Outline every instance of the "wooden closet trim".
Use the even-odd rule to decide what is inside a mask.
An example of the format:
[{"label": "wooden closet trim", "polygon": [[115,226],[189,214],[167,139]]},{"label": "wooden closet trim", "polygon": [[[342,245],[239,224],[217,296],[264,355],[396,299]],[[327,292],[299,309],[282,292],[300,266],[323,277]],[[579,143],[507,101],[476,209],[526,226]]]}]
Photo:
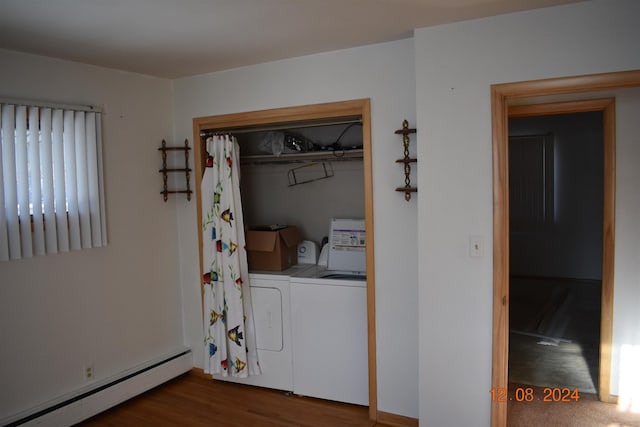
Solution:
[{"label": "wooden closet trim", "polygon": [[[362,123],[363,151],[365,218],[365,227],[367,236],[366,255],[367,283],[368,364],[369,402],[369,419],[377,420],[376,334],[375,323],[375,279],[373,201],[373,194],[370,98],[353,100],[255,111],[194,118],[193,123],[194,158],[197,216],[197,230],[199,249],[199,278],[201,275],[203,261],[201,225],[202,221],[201,182],[205,170],[206,154],[200,135],[202,131],[219,131],[256,126],[290,124],[294,127],[296,123],[302,123],[316,120],[361,117]],[[201,280],[200,285],[202,295],[203,289]],[[204,317],[204,307],[201,313]]]},{"label": "wooden closet trim", "polygon": [[[511,101],[542,96],[566,94],[574,94],[579,98],[580,94],[601,91],[636,87],[640,86],[640,70],[627,71],[501,84],[491,85],[492,115],[493,187],[493,300],[492,387],[507,389],[508,385],[508,337],[509,251],[508,192],[508,116],[512,108],[517,111],[517,107],[509,107]],[[615,234],[612,221],[609,228],[604,230],[603,240],[604,249],[610,248],[611,253],[603,253],[603,280],[610,280],[613,284],[613,240]],[[501,402],[491,401],[491,427],[505,427],[507,423],[507,405]],[[615,203],[615,179],[605,185],[610,198],[605,200],[605,215],[610,215],[613,222]],[[613,107],[603,114],[605,122],[613,123]],[[615,167],[615,158],[605,158],[605,170]],[[610,130],[613,134],[605,137],[615,138],[615,126],[611,125]],[[603,295],[603,298],[612,298],[613,295]],[[611,330],[600,333],[610,334]],[[608,258],[610,263],[606,264]]]}]

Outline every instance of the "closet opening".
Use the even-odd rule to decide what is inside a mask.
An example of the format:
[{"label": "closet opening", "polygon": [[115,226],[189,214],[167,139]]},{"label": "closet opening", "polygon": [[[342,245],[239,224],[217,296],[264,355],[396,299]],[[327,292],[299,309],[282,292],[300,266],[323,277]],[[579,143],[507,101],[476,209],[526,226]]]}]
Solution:
[{"label": "closet opening", "polygon": [[[361,289],[362,297],[350,295],[354,304],[362,304],[362,353],[353,353],[353,362],[364,367],[364,389],[354,393],[364,394],[364,399],[336,396],[335,400],[367,405],[371,420],[377,419],[377,404],[375,354],[375,283],[370,118],[370,99],[357,100],[203,117],[193,119],[195,168],[198,224],[202,222],[202,198],[200,182],[204,172],[207,158],[205,142],[213,134],[230,134],[236,138],[240,147],[241,187],[245,225],[272,224],[293,224],[299,229],[304,239],[318,244],[318,250],[329,233],[329,221],[333,218],[362,218],[366,237],[364,256],[366,263],[366,285]],[[291,278],[291,296],[279,284],[271,286],[277,278],[254,273],[258,298],[264,297],[264,301],[279,301],[283,306],[303,300],[297,297],[296,283]],[[285,342],[279,347],[281,338],[285,340],[290,326],[283,324],[284,338],[275,337],[276,348],[287,347]],[[202,266],[202,234],[198,225],[200,261]],[[300,290],[315,279],[300,279]],[[258,344],[260,350],[260,326],[256,325]],[[255,314],[256,323],[260,323],[260,314]],[[264,318],[271,320],[273,315],[266,313]],[[278,291],[269,294],[270,286]],[[323,395],[322,389],[318,397],[330,398]],[[295,316],[295,306],[290,315]],[[345,306],[345,313],[352,311]],[[291,322],[294,326],[303,322]]]}]

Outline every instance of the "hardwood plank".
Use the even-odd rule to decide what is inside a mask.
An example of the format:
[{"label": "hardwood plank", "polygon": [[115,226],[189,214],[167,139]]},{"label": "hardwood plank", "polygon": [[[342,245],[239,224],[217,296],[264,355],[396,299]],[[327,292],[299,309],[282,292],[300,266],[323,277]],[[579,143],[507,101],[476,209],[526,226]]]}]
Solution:
[{"label": "hardwood plank", "polygon": [[215,425],[219,427],[295,427],[346,426],[361,427],[384,426],[369,420],[368,407],[346,404],[324,400],[291,395],[280,391],[214,380],[197,368],[192,371],[146,393],[79,424],[86,427],[123,426],[172,426],[176,425],[197,427]]},{"label": "hardwood plank", "polygon": [[[378,420],[385,423],[384,426],[405,427],[418,427],[419,423],[418,419],[399,415],[378,411]],[[380,426],[384,424],[376,424]]]}]

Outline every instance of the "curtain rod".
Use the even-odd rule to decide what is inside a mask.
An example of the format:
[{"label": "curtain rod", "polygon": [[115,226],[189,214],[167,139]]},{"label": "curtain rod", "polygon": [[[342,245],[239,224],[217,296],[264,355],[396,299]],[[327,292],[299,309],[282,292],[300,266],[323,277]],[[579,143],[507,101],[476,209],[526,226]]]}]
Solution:
[{"label": "curtain rod", "polygon": [[294,123],[286,123],[279,125],[256,126],[252,126],[236,128],[223,128],[206,130],[200,131],[200,137],[205,137],[212,136],[216,134],[240,134],[256,132],[263,132],[283,130],[292,130],[306,128],[339,125],[358,124],[362,124],[362,118],[356,118],[340,120],[324,121]]},{"label": "curtain rod", "polygon": [[8,104],[25,106],[34,107],[58,109],[62,109],[78,111],[93,112],[103,113],[102,108],[94,106],[88,105],[80,105],[56,103],[47,102],[21,99],[5,97],[0,97],[0,104]]}]

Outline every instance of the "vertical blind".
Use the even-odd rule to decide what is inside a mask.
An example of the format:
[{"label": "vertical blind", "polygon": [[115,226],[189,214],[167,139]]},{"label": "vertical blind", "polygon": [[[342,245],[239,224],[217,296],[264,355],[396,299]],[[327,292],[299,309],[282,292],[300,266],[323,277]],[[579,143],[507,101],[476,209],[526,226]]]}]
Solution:
[{"label": "vertical blind", "polygon": [[552,134],[513,136],[509,137],[509,191],[510,227],[512,231],[525,232],[540,231],[554,222],[554,175],[553,138]]},{"label": "vertical blind", "polygon": [[2,103],[0,107],[0,208],[0,261],[102,246],[107,244],[102,172],[101,123],[101,113],[92,111],[80,111],[64,108],[32,106]]}]

